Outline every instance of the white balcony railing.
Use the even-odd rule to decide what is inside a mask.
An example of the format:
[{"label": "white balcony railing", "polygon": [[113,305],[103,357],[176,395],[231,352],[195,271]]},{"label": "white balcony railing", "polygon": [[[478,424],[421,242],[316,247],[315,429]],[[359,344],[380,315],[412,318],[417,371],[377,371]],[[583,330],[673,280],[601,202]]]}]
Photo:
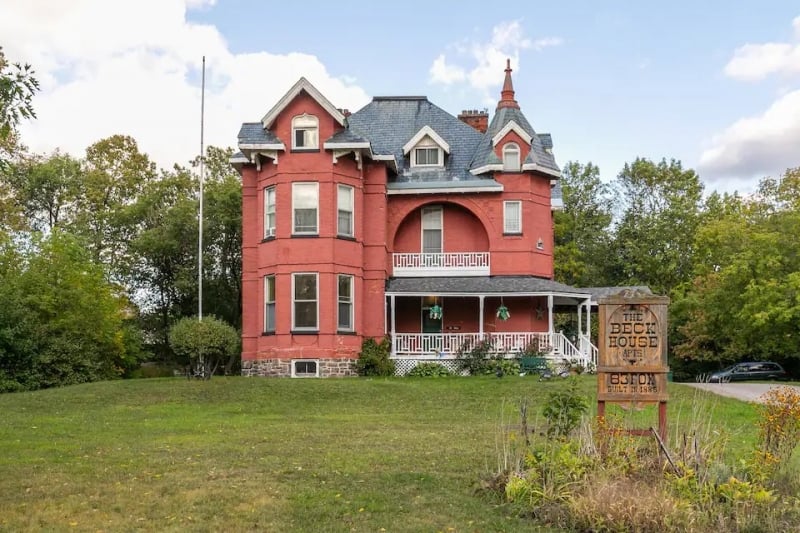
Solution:
[{"label": "white balcony railing", "polygon": [[455,252],[451,253],[393,253],[393,275],[399,277],[463,276],[488,276],[490,272],[490,252]]}]

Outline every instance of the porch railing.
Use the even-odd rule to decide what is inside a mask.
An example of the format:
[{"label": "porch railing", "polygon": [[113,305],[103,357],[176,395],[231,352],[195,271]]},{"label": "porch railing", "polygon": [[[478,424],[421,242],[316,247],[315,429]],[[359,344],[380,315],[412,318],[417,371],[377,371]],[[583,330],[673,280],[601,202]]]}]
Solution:
[{"label": "porch railing", "polygon": [[490,274],[490,252],[455,252],[451,253],[393,253],[393,274],[398,277],[443,276],[455,275],[468,276],[484,276]]},{"label": "porch railing", "polygon": [[590,354],[583,353],[576,347],[561,333],[535,332],[507,332],[503,333],[414,333],[397,333],[392,336],[392,357],[398,359],[455,359],[461,350],[469,350],[480,342],[482,338],[490,341],[488,353],[494,356],[502,354],[510,358],[519,356],[529,346],[534,343],[551,358],[577,360],[585,364],[592,362]]}]

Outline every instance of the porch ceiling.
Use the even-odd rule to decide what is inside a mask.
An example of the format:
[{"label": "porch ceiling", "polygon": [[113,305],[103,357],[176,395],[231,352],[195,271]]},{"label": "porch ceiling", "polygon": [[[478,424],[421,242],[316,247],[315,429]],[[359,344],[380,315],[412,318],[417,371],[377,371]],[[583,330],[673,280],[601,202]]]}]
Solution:
[{"label": "porch ceiling", "polygon": [[474,277],[430,277],[408,278],[390,278],[386,284],[386,294],[406,296],[419,295],[450,295],[455,296],[504,295],[509,296],[550,295],[574,298],[576,302],[590,298],[590,293],[552,280],[529,276],[476,276]]}]

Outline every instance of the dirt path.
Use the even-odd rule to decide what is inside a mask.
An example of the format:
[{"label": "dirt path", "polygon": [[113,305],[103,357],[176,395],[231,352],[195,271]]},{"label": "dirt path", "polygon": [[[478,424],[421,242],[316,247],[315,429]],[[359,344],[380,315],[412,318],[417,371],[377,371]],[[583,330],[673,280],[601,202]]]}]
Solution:
[{"label": "dirt path", "polygon": [[[748,402],[759,402],[761,396],[769,390],[783,385],[780,383],[682,383],[685,385],[709,391],[720,395],[737,399]],[[799,392],[800,392],[800,387],[792,386]]]}]

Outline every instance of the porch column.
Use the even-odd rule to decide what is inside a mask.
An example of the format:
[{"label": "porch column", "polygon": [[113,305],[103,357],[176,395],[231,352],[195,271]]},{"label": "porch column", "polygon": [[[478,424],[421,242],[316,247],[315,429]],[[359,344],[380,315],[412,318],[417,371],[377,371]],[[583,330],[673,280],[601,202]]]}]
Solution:
[{"label": "porch column", "polygon": [[[582,325],[583,317],[583,311],[584,303],[579,303],[577,308],[578,314],[578,329],[579,335],[583,335],[583,329]],[[580,339],[579,341],[579,346],[580,344]]]},{"label": "porch column", "polygon": [[391,351],[392,355],[396,355],[396,324],[395,299],[395,295],[392,294],[390,297],[390,309],[391,331],[391,340],[392,338],[391,347],[392,347]]},{"label": "porch column", "polygon": [[547,302],[548,306],[548,332],[552,335],[554,332],[553,309],[553,294],[548,294]]},{"label": "porch column", "polygon": [[585,303],[586,313],[587,314],[586,321],[586,336],[591,340],[591,300],[587,299]]},{"label": "porch column", "polygon": [[485,296],[480,294],[479,299],[479,339],[483,341],[484,327],[484,300]]}]

